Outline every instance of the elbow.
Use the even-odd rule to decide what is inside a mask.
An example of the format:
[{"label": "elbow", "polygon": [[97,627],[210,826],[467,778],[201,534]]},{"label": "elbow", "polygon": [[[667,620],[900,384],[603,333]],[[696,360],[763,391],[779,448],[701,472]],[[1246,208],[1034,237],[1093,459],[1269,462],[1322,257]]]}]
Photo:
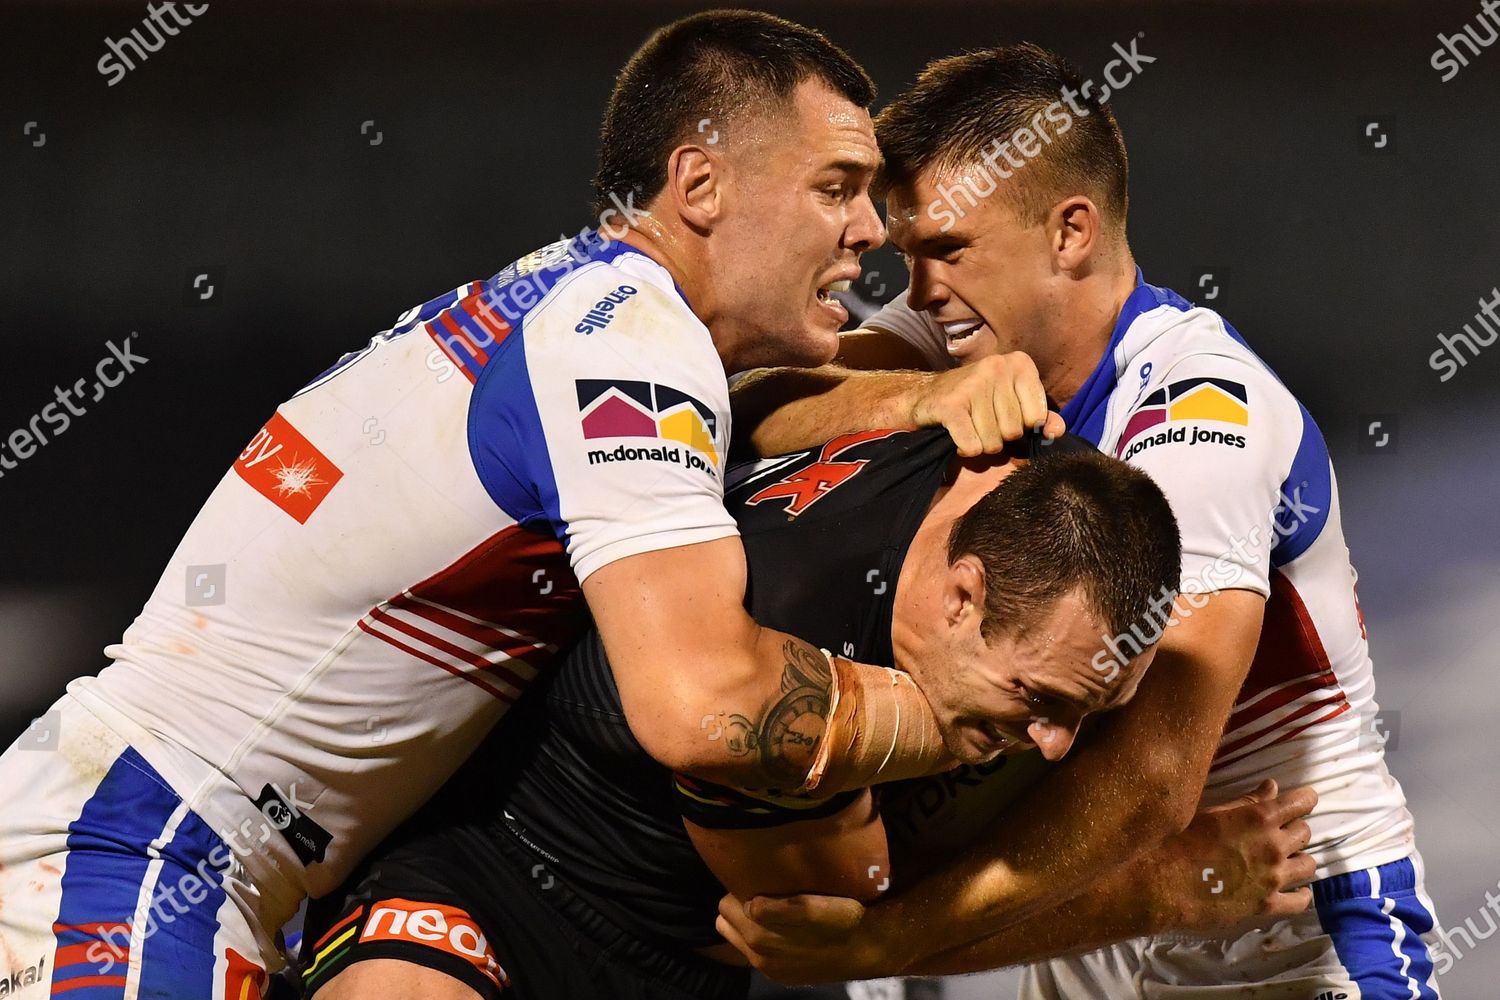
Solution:
[{"label": "elbow", "polygon": [[690,774],[712,780],[724,754],[722,750],[715,752],[715,736],[721,728],[715,716],[708,715],[699,720],[689,720],[686,710],[662,710],[652,712],[650,718],[639,722],[633,718],[629,720],[631,730],[646,753],[663,766],[673,771]]},{"label": "elbow", "polygon": [[1148,850],[1162,841],[1183,831],[1191,823],[1202,795],[1202,788],[1182,780],[1180,770],[1163,768],[1144,774],[1139,806],[1135,813],[1131,841]]},{"label": "elbow", "polygon": [[643,726],[631,721],[631,729],[644,750],[658,763],[672,771],[719,784],[762,788],[766,783],[757,754],[749,750],[743,729],[721,714],[694,714],[684,709],[656,712]]}]

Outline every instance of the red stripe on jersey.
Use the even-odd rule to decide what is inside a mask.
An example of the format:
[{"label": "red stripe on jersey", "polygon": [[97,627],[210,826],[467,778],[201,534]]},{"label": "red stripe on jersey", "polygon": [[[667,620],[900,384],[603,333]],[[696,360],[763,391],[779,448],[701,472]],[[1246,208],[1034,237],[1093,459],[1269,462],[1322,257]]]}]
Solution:
[{"label": "red stripe on jersey", "polygon": [[108,975],[81,977],[62,981],[53,981],[50,995],[54,997],[73,990],[91,987],[118,987],[123,989],[126,983],[126,975]]},{"label": "red stripe on jersey", "polygon": [[1242,706],[1264,692],[1290,682],[1316,675],[1328,675],[1326,686],[1333,690],[1339,690],[1338,681],[1314,624],[1300,596],[1286,575],[1278,570],[1271,576],[1271,594],[1266,606],[1260,639],[1252,664],[1236,700],[1236,706]]},{"label": "red stripe on jersey", "polygon": [[541,666],[557,651],[526,636],[519,635],[494,624],[477,622],[440,606],[403,594],[389,602],[390,606],[421,617],[441,627],[487,645],[534,668]]},{"label": "red stripe on jersey", "polygon": [[[99,940],[64,946],[56,949],[54,959],[54,969],[60,969],[86,963],[90,965],[101,966],[108,960],[122,965],[128,963],[130,950],[128,946],[114,943],[109,936],[103,936]],[[128,934],[129,929],[128,925],[121,925]]]},{"label": "red stripe on jersey", "polygon": [[469,352],[474,359],[482,366],[488,361],[488,355],[457,322],[453,319],[450,311],[445,310],[436,318]]},{"label": "red stripe on jersey", "polygon": [[1330,670],[1309,676],[1256,696],[1255,700],[1242,706],[1232,715],[1224,728],[1225,735],[1232,734],[1247,725],[1306,695],[1325,687],[1337,689],[1336,679]]},{"label": "red stripe on jersey", "polygon": [[377,608],[371,610],[371,616],[383,624],[453,657],[464,661],[479,670],[493,673],[516,690],[517,696],[528,682],[507,668],[417,627]]},{"label": "red stripe on jersey", "polygon": [[1235,756],[1220,760],[1216,757],[1210,770],[1215,770],[1230,766],[1257,753],[1293,739],[1310,728],[1340,716],[1352,707],[1340,694],[1336,700],[1338,703],[1336,708],[1322,716],[1279,736],[1270,743],[1252,750],[1245,751]]},{"label": "red stripe on jersey", "polygon": [[[515,524],[497,533],[453,564],[407,590],[412,596],[481,621],[501,624],[507,629],[559,650],[582,633],[588,622],[585,603],[562,546],[551,536]],[[396,605],[404,595],[398,595],[386,603]]]},{"label": "red stripe on jersey", "polygon": [[460,359],[448,345],[443,337],[438,335],[430,323],[423,325],[423,328],[444,354],[471,384],[476,382],[476,375],[468,370],[465,366],[465,362]]},{"label": "red stripe on jersey", "polygon": [[457,305],[462,309],[493,337],[496,346],[503,342],[513,330],[510,324],[495,314],[491,301],[487,298],[479,296],[472,296],[459,301]]},{"label": "red stripe on jersey", "polygon": [[1268,747],[1284,742],[1308,728],[1339,715],[1349,707],[1314,624],[1299,593],[1284,572],[1277,570],[1271,576],[1271,594],[1266,606],[1261,635],[1252,664],[1235,703],[1237,708],[1225,727],[1225,735],[1239,731],[1305,697],[1322,692],[1326,695],[1251,733],[1222,742],[1215,755],[1214,767],[1221,767],[1259,751],[1243,749],[1324,707],[1335,706],[1334,710],[1277,737]]},{"label": "red stripe on jersey", "polygon": [[369,634],[408,654],[432,664],[479,687],[507,704],[514,704],[515,699],[491,685],[483,678],[462,670],[414,647],[409,646],[393,637],[370,628],[363,619],[357,623],[360,629]]},{"label": "red stripe on jersey", "polygon": [[1221,745],[1216,754],[1216,759],[1233,753],[1262,739],[1266,736],[1325,706],[1337,704],[1348,704],[1342,691],[1338,691],[1322,699],[1300,707],[1290,714],[1261,729]]}]

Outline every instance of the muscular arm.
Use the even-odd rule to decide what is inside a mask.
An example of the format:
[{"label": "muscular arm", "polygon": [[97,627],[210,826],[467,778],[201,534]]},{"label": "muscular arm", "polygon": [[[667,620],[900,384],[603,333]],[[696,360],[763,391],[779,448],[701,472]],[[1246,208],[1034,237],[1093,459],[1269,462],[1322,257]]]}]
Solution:
[{"label": "muscular arm", "polygon": [[859,371],[833,363],[816,369],[771,368],[755,370],[742,378],[731,392],[736,451],[749,451],[758,456],[781,454],[819,443],[839,434],[878,427],[915,430],[916,426],[905,397],[930,376],[910,371]]},{"label": "muscular arm", "polygon": [[1161,933],[1173,926],[1153,894],[1158,884],[1144,864],[1133,862],[1104,875],[1095,886],[1069,900],[989,936],[918,960],[902,972],[913,975],[945,976],[995,969],[1098,947],[1116,941]]},{"label": "muscular arm", "polygon": [[933,370],[921,352],[904,338],[889,331],[873,327],[865,327],[841,335],[839,349],[834,363],[846,369],[865,371],[898,370],[929,371]]},{"label": "muscular arm", "polygon": [[[630,556],[604,566],[584,580],[583,588],[612,665],[631,732],[654,759],[670,768],[733,787],[795,789],[803,784],[826,726],[832,683],[828,661],[818,649],[794,636],[758,626],[745,611],[746,563],[740,539],[733,537]],[[907,747],[898,743],[889,766],[893,774],[910,764],[909,773],[928,773],[943,756],[940,746]],[[846,789],[823,784],[817,792],[823,797]],[[917,696],[915,704],[932,718],[924,700]],[[918,720],[908,719],[907,729],[919,728]]]},{"label": "muscular arm", "polygon": [[889,883],[890,868],[885,830],[871,793],[867,789],[853,803],[833,815],[758,829],[710,829],[685,819],[684,824],[703,861],[730,893],[742,897],[810,893],[838,895],[863,900],[873,900]]},{"label": "muscular arm", "polygon": [[1097,879],[1138,851],[1150,849],[1187,826],[1199,801],[1215,748],[1258,643],[1264,600],[1257,593],[1233,590],[1193,598],[1204,606],[1183,615],[1183,598],[1178,599],[1177,624],[1169,628],[1133,702],[1101,719],[1096,735],[1041,788],[1034,790],[1013,809],[1018,819],[939,874],[872,909],[889,940],[904,942],[906,955],[931,955],[957,941],[972,941],[1033,914]]},{"label": "muscular arm", "polygon": [[[746,375],[731,394],[739,448],[751,448],[759,456],[787,452],[843,433],[875,427],[905,427],[908,416],[898,409],[899,393],[919,383],[909,376],[931,370],[922,353],[900,336],[887,330],[867,327],[840,335],[839,351],[832,364],[816,369],[780,368],[759,370]],[[855,415],[858,426],[840,427],[815,440],[807,436],[820,430],[819,420],[843,413]],[[878,373],[896,378],[870,378],[860,374],[851,385],[846,383],[857,373]]]},{"label": "muscular arm", "polygon": [[1316,805],[1317,795],[1306,787],[1277,796],[1275,782],[1268,782],[1232,803],[1201,810],[1187,830],[1102,877],[1077,896],[1034,917],[1011,925],[988,937],[919,960],[908,972],[929,975],[961,974],[1032,961],[1170,930],[1218,930],[1237,925],[1249,917],[1273,919],[1301,912],[1310,902],[1312,891],[1304,886],[1315,875],[1316,863],[1303,852],[1312,835],[1304,818]]},{"label": "muscular arm", "polygon": [[1018,439],[1028,428],[1043,425],[1050,438],[1063,432],[1062,418],[1048,412],[1045,394],[1033,362],[1020,352],[982,359],[971,365],[941,373],[901,371],[856,371],[834,365],[816,369],[763,369],[745,376],[731,394],[737,449],[761,455],[779,454],[821,443],[838,434],[873,428],[913,429],[941,425],[949,430],[961,455],[967,457],[998,452],[1006,441]]}]

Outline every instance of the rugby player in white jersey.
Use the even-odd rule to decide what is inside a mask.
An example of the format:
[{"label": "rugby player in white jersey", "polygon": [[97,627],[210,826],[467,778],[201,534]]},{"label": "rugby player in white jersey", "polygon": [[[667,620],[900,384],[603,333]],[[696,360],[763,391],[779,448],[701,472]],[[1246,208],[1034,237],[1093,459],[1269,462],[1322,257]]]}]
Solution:
[{"label": "rugby player in white jersey", "polygon": [[[1131,705],[1101,721],[1100,736],[1054,774],[1029,814],[1024,801],[985,849],[970,852],[911,892],[870,907],[824,898],[724,903],[730,932],[774,974],[795,980],[905,971],[941,973],[1012,962],[1036,950],[1070,951],[1120,938],[1125,925],[1109,907],[1052,911],[1018,923],[1035,905],[1110,876],[1101,866],[1122,841],[1146,849],[1186,823],[1196,805],[1228,801],[1268,778],[1318,791],[1308,851],[1316,863],[1312,910],[1259,929],[1139,938],[1030,967],[1022,991],[1025,998],[1238,997],[1248,983],[1265,997],[1432,998],[1438,996],[1430,949],[1438,936],[1404,797],[1372,735],[1374,680],[1327,448],[1310,414],[1219,315],[1145,282],[1126,243],[1127,165],[1123,139],[1111,114],[1057,56],[1025,44],[937,61],[876,120],[885,162],[890,237],[909,261],[911,288],[848,343],[846,356],[861,363],[969,364],[995,351],[1026,351],[1073,432],[1151,473],[1172,503],[1184,535],[1183,587],[1164,630],[1159,620],[1107,639],[1120,654],[1161,635],[1156,662]],[[742,386],[741,403],[762,414],[789,393],[798,398],[755,429],[759,446],[774,453],[818,436],[817,426],[843,389],[837,372],[770,374]],[[1076,833],[1065,854],[1076,862],[1047,881],[1029,880],[1026,858],[1061,847],[1036,835],[1071,823]]]},{"label": "rugby player in white jersey", "polygon": [[[766,363],[817,364],[832,358],[846,313],[827,294],[859,273],[858,257],[884,240],[867,188],[876,166],[867,74],[819,34],[769,15],[728,11],[685,19],[655,35],[624,69],[605,118],[597,194],[614,230],[587,231],[419,307],[277,408],[209,498],[103,672],[74,682],[48,715],[57,742],[50,753],[17,744],[0,759],[0,945],[26,986],[77,999],[254,997],[281,960],[276,934],[304,898],[338,886],[355,861],[444,781],[582,623],[585,598],[616,665],[624,704],[647,751],[676,770],[752,786],[834,790],[930,769],[946,756],[932,712],[908,681],[894,686],[884,670],[838,661],[803,687],[783,684],[817,648],[757,626],[744,611],[744,552],[722,500],[722,464],[729,437],[727,373]],[[974,376],[872,377],[841,423],[911,426],[936,413],[972,451],[998,450],[1006,427],[1047,417],[1040,384],[1005,360]],[[757,755],[735,756],[698,728],[705,713],[734,713],[776,731]],[[861,733],[865,708],[902,712],[882,745],[831,736]],[[831,753],[810,759],[826,726]]]}]

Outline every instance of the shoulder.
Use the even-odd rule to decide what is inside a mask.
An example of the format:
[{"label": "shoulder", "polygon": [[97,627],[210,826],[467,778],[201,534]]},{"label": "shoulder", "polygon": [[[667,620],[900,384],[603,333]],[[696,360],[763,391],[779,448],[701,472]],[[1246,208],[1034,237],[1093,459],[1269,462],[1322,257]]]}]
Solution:
[{"label": "shoulder", "polygon": [[1295,447],[1303,429],[1304,413],[1297,399],[1233,328],[1211,309],[1196,307],[1185,309],[1162,308],[1142,316],[1128,336],[1145,340],[1122,373],[1113,414],[1122,434],[1117,452],[1122,454],[1132,436],[1158,423],[1191,421],[1243,426],[1264,440],[1273,452]]},{"label": "shoulder", "polygon": [[[610,333],[615,338],[649,328],[661,335],[677,334],[697,338],[709,338],[707,328],[695,315],[663,267],[642,254],[631,252],[610,259],[560,264],[549,274],[533,280],[544,291],[526,317],[528,330],[571,334],[582,339]],[[524,275],[506,288],[516,288],[528,279]],[[502,289],[500,296],[511,294]]]}]

